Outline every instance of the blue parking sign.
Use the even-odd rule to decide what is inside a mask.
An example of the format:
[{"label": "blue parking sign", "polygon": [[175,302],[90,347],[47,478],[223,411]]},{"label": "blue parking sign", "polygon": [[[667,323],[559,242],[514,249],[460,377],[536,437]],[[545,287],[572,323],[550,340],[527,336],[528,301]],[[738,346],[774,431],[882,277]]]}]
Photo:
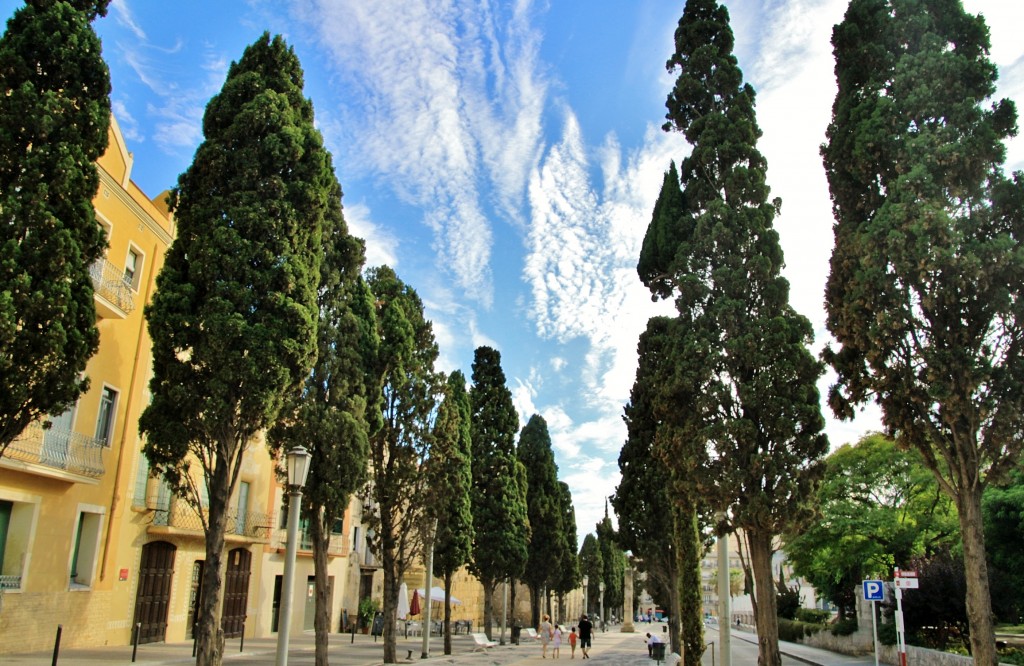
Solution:
[{"label": "blue parking sign", "polygon": [[864,599],[867,601],[882,601],[884,598],[884,591],[883,582],[880,580],[865,580],[863,583],[863,589]]}]

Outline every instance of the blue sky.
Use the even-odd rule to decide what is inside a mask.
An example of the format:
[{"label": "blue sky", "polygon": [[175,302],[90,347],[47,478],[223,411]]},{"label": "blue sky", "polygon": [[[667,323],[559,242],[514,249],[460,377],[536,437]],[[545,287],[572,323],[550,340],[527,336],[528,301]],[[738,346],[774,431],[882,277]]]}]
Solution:
[{"label": "blue sky", "polygon": [[[664,101],[674,79],[664,71],[683,0],[517,0],[215,0],[112,0],[108,16],[96,23],[111,70],[113,108],[135,158],[133,178],[151,197],[174,185],[200,143],[202,109],[223,83],[227,68],[264,30],[284,35],[300,57],[319,126],[334,157],[350,228],[368,241],[368,265],[389,264],[422,296],[441,348],[440,369],[469,371],[476,346],[497,347],[522,422],[539,412],[549,423],[561,476],[572,489],[580,537],[593,529],[618,481],[617,455],[626,432],[620,417],[635,374],[637,338],[650,315],[670,313],[664,304],[654,304],[636,277],[635,264],[664,169],[688,150],[680,135],[662,133]],[[779,228],[795,307],[815,324],[817,351],[825,342],[823,291],[832,239],[830,202],[818,152],[835,92],[829,34],[846,9],[844,0],[728,0],[741,68],[758,92],[758,115],[773,194],[783,199]],[[966,0],[968,10],[985,13],[992,30],[992,58],[1001,69],[1000,94],[1024,104],[1024,3],[1006,0]],[[825,409],[832,446],[850,442],[879,425],[878,412],[870,407],[853,423],[837,423]],[[1008,167],[1024,169],[1024,141],[1011,144]],[[0,16],[7,17],[23,3],[0,0]]]}]

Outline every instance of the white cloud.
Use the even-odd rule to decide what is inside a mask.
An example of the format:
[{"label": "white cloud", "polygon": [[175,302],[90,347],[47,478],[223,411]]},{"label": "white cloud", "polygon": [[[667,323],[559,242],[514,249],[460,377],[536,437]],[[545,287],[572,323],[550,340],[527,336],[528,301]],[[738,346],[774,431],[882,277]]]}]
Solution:
[{"label": "white cloud", "polygon": [[359,146],[353,158],[375,173],[388,175],[388,183],[404,201],[427,209],[424,221],[434,233],[438,265],[453,275],[459,288],[486,308],[494,299],[490,263],[493,235],[477,186],[488,178],[497,189],[497,203],[511,220],[531,165],[536,159],[545,86],[535,70],[539,37],[530,26],[531,4],[519,3],[508,17],[498,8],[469,1],[414,0],[402,3],[330,2],[323,0],[300,0],[295,5],[297,14],[318,31],[320,42],[342,80],[357,94],[346,96],[346,104],[361,104],[361,108],[342,108],[349,145]]},{"label": "white cloud", "polygon": [[138,123],[132,115],[123,101],[118,99],[111,99],[111,105],[112,111],[125,138],[133,142],[140,142],[144,141],[144,136],[140,130]]},{"label": "white cloud", "polygon": [[110,6],[117,21],[135,35],[139,40],[146,40],[147,38],[145,33],[135,20],[126,0],[111,0]]},{"label": "white cloud", "polygon": [[366,266],[371,267],[386,265],[396,269],[398,262],[397,252],[400,241],[373,220],[370,208],[364,203],[344,204],[344,215],[350,233],[364,240],[366,247]]}]

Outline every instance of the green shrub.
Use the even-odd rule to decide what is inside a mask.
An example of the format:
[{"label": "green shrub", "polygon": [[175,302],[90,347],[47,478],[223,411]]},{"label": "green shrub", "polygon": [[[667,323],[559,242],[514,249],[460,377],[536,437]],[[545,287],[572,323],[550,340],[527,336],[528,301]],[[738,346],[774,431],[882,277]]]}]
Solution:
[{"label": "green shrub", "polygon": [[879,625],[877,629],[878,633],[878,639],[881,644],[891,646],[897,644],[897,634],[895,622],[887,622]]},{"label": "green shrub", "polygon": [[836,636],[844,636],[853,634],[857,630],[858,626],[856,618],[848,618],[839,620],[832,625],[831,629],[831,633]]},{"label": "green shrub", "polygon": [[999,662],[1002,664],[1012,664],[1016,666],[1024,666],[1024,650],[1017,648],[1009,647],[1011,648],[1005,648],[999,652]]},{"label": "green shrub", "polygon": [[816,609],[801,608],[796,611],[796,620],[814,624],[826,624],[831,620],[832,616],[831,611]]},{"label": "green shrub", "polygon": [[821,630],[823,626],[819,624],[790,620],[783,618],[778,618],[779,632],[779,639],[788,642],[796,642]]}]

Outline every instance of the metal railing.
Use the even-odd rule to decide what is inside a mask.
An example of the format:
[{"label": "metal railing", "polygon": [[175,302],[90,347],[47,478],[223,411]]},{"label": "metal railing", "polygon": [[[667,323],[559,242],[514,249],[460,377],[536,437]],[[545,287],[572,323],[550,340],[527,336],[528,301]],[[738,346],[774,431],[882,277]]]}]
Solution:
[{"label": "metal railing", "polygon": [[107,447],[103,441],[71,431],[53,427],[44,430],[42,422],[33,422],[7,448],[4,455],[9,458],[61,470],[91,478],[100,478],[105,471],[102,459],[102,451]]},{"label": "metal railing", "polygon": [[[328,555],[335,556],[340,556],[344,554],[345,546],[345,539],[343,535],[339,534],[332,534],[329,541],[328,550]],[[298,550],[310,552],[313,550],[313,543],[312,538],[308,530],[304,530],[299,534]],[[282,549],[286,547],[287,543],[287,530],[283,529],[276,529],[271,547]]]},{"label": "metal railing", "polygon": [[101,257],[90,266],[90,272],[95,292],[107,300],[126,314],[131,313],[134,309],[134,295],[131,285],[126,278],[123,269],[117,267],[105,258]]},{"label": "metal railing", "polygon": [[[166,506],[159,506],[154,510],[152,524],[156,526],[166,526],[199,533],[203,533],[203,523],[195,508],[182,501],[175,501]],[[270,514],[258,512],[246,512],[240,516],[235,508],[227,511],[226,526],[226,534],[233,534],[249,538],[260,539],[266,539],[269,535],[271,520]],[[208,508],[203,508],[204,515],[208,515]]]},{"label": "metal railing", "polygon": [[5,590],[15,590],[21,588],[21,584],[22,576],[18,575],[0,575],[0,591]]}]

